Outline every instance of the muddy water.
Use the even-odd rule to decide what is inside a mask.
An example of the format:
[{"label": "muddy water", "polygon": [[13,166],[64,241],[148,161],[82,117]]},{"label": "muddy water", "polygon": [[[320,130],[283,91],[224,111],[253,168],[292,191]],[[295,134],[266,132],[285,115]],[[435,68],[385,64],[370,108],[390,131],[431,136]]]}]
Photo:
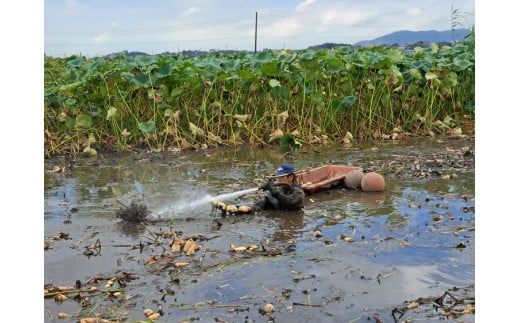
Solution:
[{"label": "muddy water", "polygon": [[[421,140],[398,143],[371,144],[349,149],[340,148],[295,150],[285,149],[224,149],[165,155],[127,154],[78,160],[74,163],[64,159],[46,160],[46,170],[55,165],[67,167],[65,173],[47,173],[45,180],[45,238],[51,237],[60,232],[68,233],[70,238],[54,241],[45,253],[45,283],[57,286],[73,286],[78,279],[84,288],[113,289],[123,293],[115,297],[103,292],[81,293],[81,299],[70,298],[60,303],[49,297],[45,299],[45,321],[57,321],[58,312],[73,314],[69,320],[95,316],[113,320],[144,320],[143,309],[162,310],[161,321],[263,321],[272,318],[278,321],[333,322],[364,321],[378,317],[393,323],[392,310],[418,298],[437,297],[454,287],[471,289],[474,282],[474,172],[470,155],[462,153],[473,146],[473,140]],[[388,182],[385,193],[367,193],[342,189],[307,196],[304,211],[279,213],[263,212],[252,215],[223,217],[211,214],[210,205],[168,214],[145,225],[125,224],[115,217],[119,202],[143,201],[154,214],[183,205],[203,196],[221,194],[254,187],[279,164],[289,162],[299,169],[330,163],[343,163],[381,171]],[[199,236],[195,241],[201,247],[194,256],[179,255],[173,260],[159,258],[170,251],[168,230],[182,237]],[[442,312],[424,304],[405,313],[402,319],[437,319]],[[262,245],[266,252],[248,253],[232,253],[229,245],[238,246]],[[134,279],[107,287],[108,279],[129,272]],[[270,316],[262,316],[258,309],[267,303],[272,303],[276,311]],[[102,247],[91,255],[85,255],[86,247],[99,240]],[[236,199],[236,203],[251,203],[260,193]],[[457,318],[463,321],[474,321],[474,315],[468,314]],[[179,260],[190,264],[180,269],[172,265]],[[98,282],[86,284],[91,277],[101,278]],[[353,242],[343,241],[344,236],[353,238]]]}]

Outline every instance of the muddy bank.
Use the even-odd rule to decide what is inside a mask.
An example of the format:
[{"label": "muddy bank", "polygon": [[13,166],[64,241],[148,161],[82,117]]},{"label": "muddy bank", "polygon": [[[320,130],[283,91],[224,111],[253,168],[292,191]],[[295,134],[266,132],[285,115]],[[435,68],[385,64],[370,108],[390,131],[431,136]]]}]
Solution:
[{"label": "muddy bank", "polygon": [[[45,165],[47,170],[65,166],[65,172],[47,172],[45,180],[45,281],[48,295],[45,299],[45,321],[56,321],[60,312],[71,314],[70,320],[88,317],[98,317],[109,320],[145,320],[143,310],[150,309],[164,321],[264,321],[270,318],[280,321],[326,321],[335,322],[377,320],[392,322],[403,313],[399,320],[411,319],[444,318],[474,321],[471,307],[474,279],[474,163],[472,139],[422,139],[397,143],[371,143],[348,149],[338,147],[327,151],[307,150],[253,149],[200,151],[184,154],[139,154],[104,156],[72,162],[62,158],[48,159]],[[304,211],[280,213],[263,212],[251,215],[229,217],[211,216],[209,206],[178,213],[174,207],[201,195],[224,193],[251,187],[279,164],[290,162],[300,169],[328,163],[344,163],[379,171],[388,179],[385,193],[367,193],[343,189],[307,196]],[[115,217],[119,205],[116,200],[126,203],[134,200],[146,202],[152,214],[169,209],[165,217],[145,224],[125,224]],[[457,301],[436,302],[448,290]],[[274,305],[274,313],[264,312],[267,303]],[[242,200],[253,201],[256,196],[247,196]]]}]

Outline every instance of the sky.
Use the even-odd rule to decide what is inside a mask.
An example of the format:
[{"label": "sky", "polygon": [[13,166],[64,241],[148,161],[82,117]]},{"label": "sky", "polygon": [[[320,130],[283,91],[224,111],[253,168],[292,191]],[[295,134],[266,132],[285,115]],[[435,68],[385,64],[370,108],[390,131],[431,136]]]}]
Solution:
[{"label": "sky", "polygon": [[292,0],[288,1],[274,0],[215,0],[211,1],[191,0],[46,0],[44,4],[45,44],[45,54],[55,56],[64,56],[79,54],[90,56],[103,55],[124,50],[145,52],[152,54],[168,51],[224,49],[241,50],[254,50],[255,12],[258,12],[258,49],[269,48],[287,48],[298,49],[327,42],[348,43],[371,39],[399,30],[451,30],[450,13],[452,6],[468,12],[461,23],[470,28],[474,23],[474,0],[462,0],[415,1],[409,0],[367,0],[363,1],[341,0]]}]

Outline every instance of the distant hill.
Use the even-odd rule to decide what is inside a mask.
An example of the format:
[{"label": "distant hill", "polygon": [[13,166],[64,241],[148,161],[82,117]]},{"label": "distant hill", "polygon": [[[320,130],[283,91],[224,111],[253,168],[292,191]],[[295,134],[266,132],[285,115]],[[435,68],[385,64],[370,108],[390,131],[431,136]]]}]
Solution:
[{"label": "distant hill", "polygon": [[[354,44],[359,46],[382,45],[396,45],[403,46],[421,42],[426,43],[431,43],[452,42],[452,30],[440,31],[431,30],[427,31],[409,31],[405,30],[395,32],[370,40],[360,41]],[[467,29],[455,29],[453,32],[453,41],[461,41],[470,31]]]},{"label": "distant hill", "polygon": [[318,50],[321,49],[334,49],[332,48],[340,47],[351,46],[350,44],[342,43],[324,43],[317,45],[309,46],[308,49]]}]

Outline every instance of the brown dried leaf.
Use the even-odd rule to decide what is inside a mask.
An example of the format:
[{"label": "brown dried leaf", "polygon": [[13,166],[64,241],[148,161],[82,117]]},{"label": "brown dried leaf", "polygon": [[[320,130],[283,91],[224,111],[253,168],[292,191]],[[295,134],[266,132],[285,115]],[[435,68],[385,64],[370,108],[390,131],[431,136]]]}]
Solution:
[{"label": "brown dried leaf", "polygon": [[65,166],[55,166],[57,165],[53,166],[52,170],[49,171],[49,173],[60,173],[65,171]]},{"label": "brown dried leaf", "polygon": [[208,132],[208,138],[210,142],[213,142],[218,144],[222,144],[223,142],[223,141],[220,136],[218,136],[212,133],[213,132]]},{"label": "brown dried leaf", "polygon": [[189,265],[189,262],[178,262],[174,263],[175,267],[180,268],[181,268],[185,267]]},{"label": "brown dried leaf", "polygon": [[273,140],[281,138],[284,134],[282,130],[281,129],[277,129],[271,133],[269,137],[269,142],[272,142]]},{"label": "brown dried leaf", "polygon": [[412,302],[406,306],[409,309],[413,309],[418,307],[421,305],[417,302],[414,301]]},{"label": "brown dried leaf", "polygon": [[62,302],[68,299],[68,297],[63,294],[56,294],[54,298],[56,302]]},{"label": "brown dried leaf", "polygon": [[146,309],[142,311],[144,312],[143,313],[145,317],[149,317],[151,315],[155,313],[156,312],[150,309]]},{"label": "brown dried leaf", "polygon": [[69,234],[67,233],[62,232],[58,232],[56,235],[48,239],[52,241],[64,239],[68,239],[69,238]]},{"label": "brown dried leaf", "polygon": [[300,135],[299,131],[297,130],[295,130],[291,132],[291,135],[294,137],[299,137]]},{"label": "brown dried leaf", "polygon": [[158,262],[157,256],[153,255],[149,257],[144,263],[146,265],[150,265],[154,264]]},{"label": "brown dried leaf", "polygon": [[80,323],[110,323],[110,321],[108,320],[95,317],[90,317],[92,318],[82,318],[80,321]]},{"label": "brown dried leaf", "polygon": [[147,317],[148,319],[153,321],[159,319],[161,315],[159,314],[161,313],[156,313],[158,312],[154,313]]},{"label": "brown dried leaf", "polygon": [[165,231],[164,231],[162,235],[165,238],[171,238],[175,236],[175,233],[169,230]]},{"label": "brown dried leaf", "polygon": [[277,115],[277,125],[279,129],[283,128],[286,123],[288,116],[289,118],[288,111],[285,111]]},{"label": "brown dried leaf", "polygon": [[71,317],[73,315],[64,312],[60,312],[59,311],[58,316],[59,319],[63,319]]},{"label": "brown dried leaf", "polygon": [[88,146],[82,151],[85,153],[87,153],[93,156],[97,155],[97,151],[93,148],[92,148],[89,146]]},{"label": "brown dried leaf", "polygon": [[121,133],[122,136],[124,137],[128,137],[132,134],[129,132],[127,132],[129,131],[125,128]]},{"label": "brown dried leaf", "polygon": [[198,127],[194,124],[190,122],[189,123],[189,129],[195,137],[204,137],[204,131],[200,128]]},{"label": "brown dried leaf", "polygon": [[404,247],[406,246],[410,246],[411,245],[408,241],[404,240],[399,244]]},{"label": "brown dried leaf", "polygon": [[351,237],[346,236],[342,236],[341,239],[349,243],[355,242],[353,241],[355,240]]},{"label": "brown dried leaf", "polygon": [[172,245],[171,243],[171,248],[172,252],[179,252],[181,251],[183,246],[184,246],[185,242],[182,238],[175,238],[173,241]]},{"label": "brown dried leaf", "polygon": [[471,304],[468,304],[460,314],[460,315],[471,314],[475,313],[475,306]]},{"label": "brown dried leaf", "polygon": [[190,256],[195,254],[195,253],[197,249],[198,251],[199,247],[191,238],[184,243],[183,250],[187,256]]},{"label": "brown dried leaf", "polygon": [[244,122],[245,122],[249,119],[251,115],[250,114],[246,114],[244,115],[234,115],[233,118],[239,121]]}]

